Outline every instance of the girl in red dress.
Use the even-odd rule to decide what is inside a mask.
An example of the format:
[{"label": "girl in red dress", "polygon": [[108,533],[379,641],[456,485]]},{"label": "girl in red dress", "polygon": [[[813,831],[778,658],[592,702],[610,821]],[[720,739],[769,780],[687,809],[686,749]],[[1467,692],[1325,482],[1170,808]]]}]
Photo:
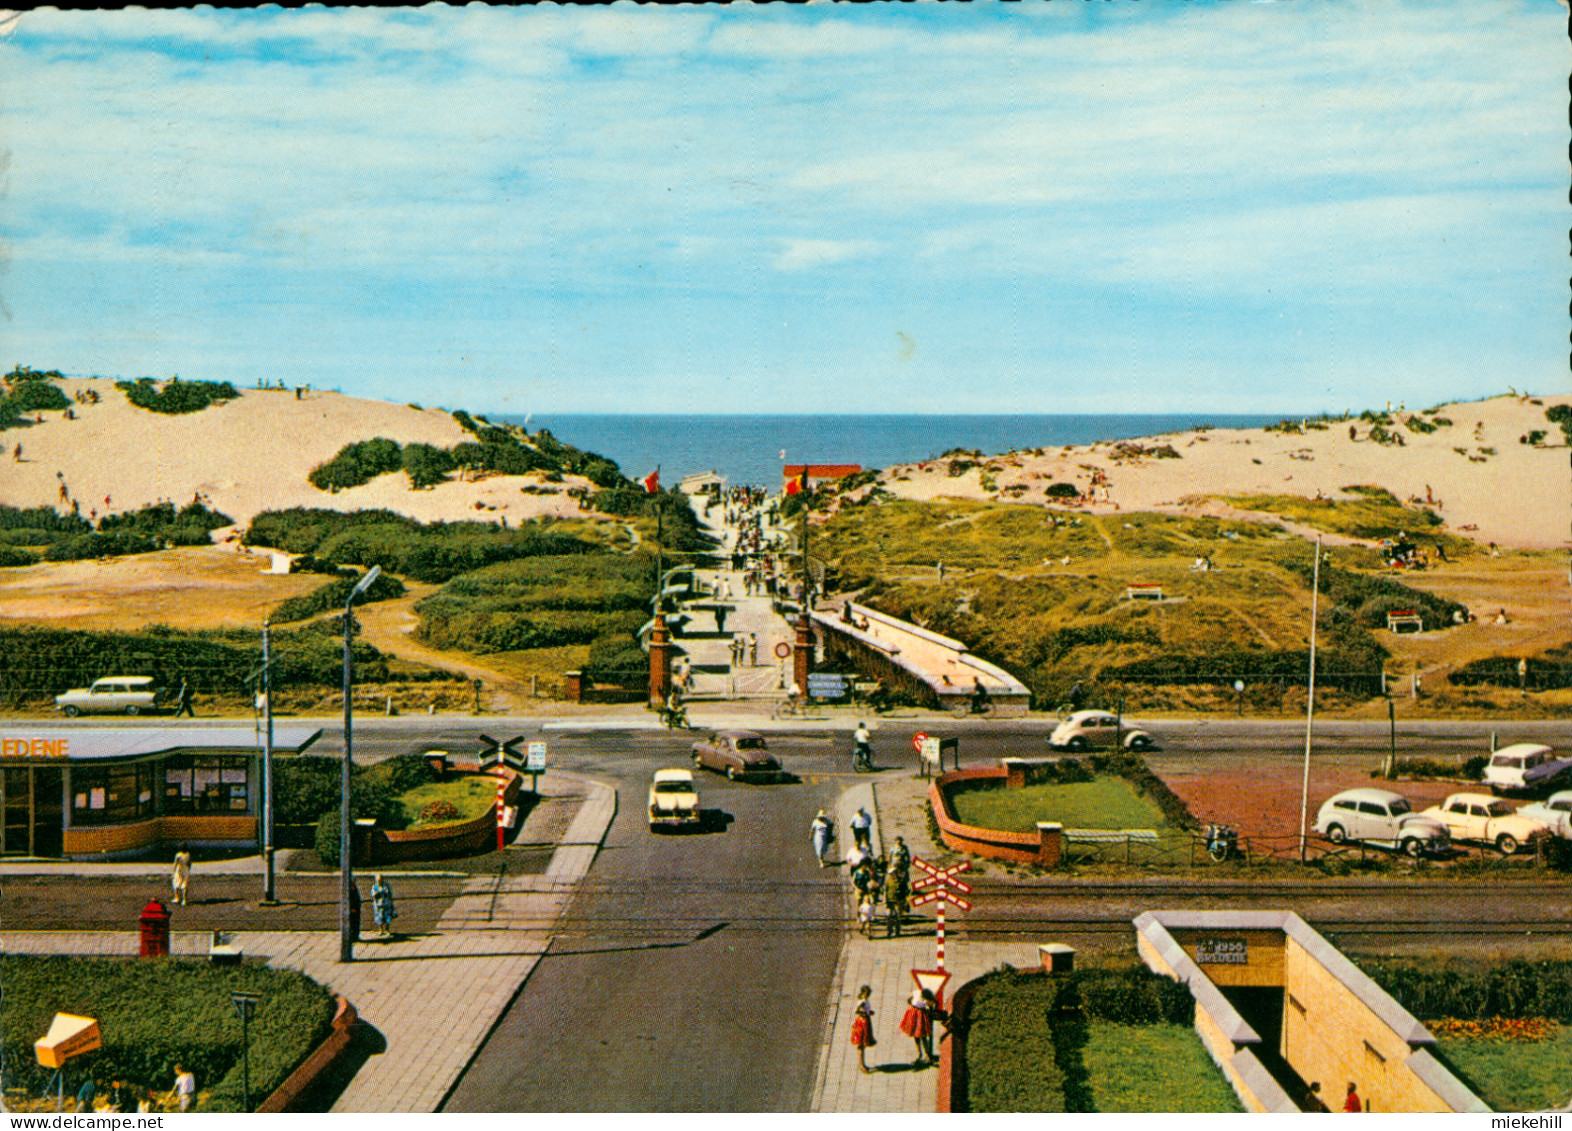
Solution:
[{"label": "girl in red dress", "polygon": [[850,1041],[857,1048],[860,1071],[866,1074],[871,1071],[866,1064],[865,1057],[866,1049],[873,1046],[877,1043],[873,1033],[872,1022],[874,1012],[869,1001],[871,994],[871,986],[865,985],[859,989]]},{"label": "girl in red dress", "polygon": [[915,990],[909,1001],[907,1009],[899,1025],[900,1030],[915,1041],[917,1057],[914,1063],[917,1068],[937,1061],[932,1045],[932,1025],[934,1013],[938,1010],[937,1000],[929,989]]}]

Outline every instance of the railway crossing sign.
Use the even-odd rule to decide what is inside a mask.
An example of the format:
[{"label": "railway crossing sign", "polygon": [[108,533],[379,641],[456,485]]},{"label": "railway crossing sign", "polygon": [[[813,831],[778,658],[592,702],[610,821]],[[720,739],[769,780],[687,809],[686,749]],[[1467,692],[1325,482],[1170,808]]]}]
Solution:
[{"label": "railway crossing sign", "polygon": [[524,769],[524,757],[516,748],[519,743],[524,741],[524,736],[520,735],[507,740],[498,740],[483,733],[477,736],[482,745],[478,761],[483,769],[493,764],[500,762],[516,770]]},{"label": "railway crossing sign", "polygon": [[971,886],[958,879],[959,874],[970,869],[971,861],[962,861],[947,868],[940,868],[918,857],[913,857],[911,864],[924,875],[912,882],[913,891],[923,890],[923,894],[909,901],[913,907],[936,900],[936,967],[938,972],[944,972],[945,916],[946,902],[953,902],[960,910],[970,910],[971,904],[960,893],[971,893]]}]

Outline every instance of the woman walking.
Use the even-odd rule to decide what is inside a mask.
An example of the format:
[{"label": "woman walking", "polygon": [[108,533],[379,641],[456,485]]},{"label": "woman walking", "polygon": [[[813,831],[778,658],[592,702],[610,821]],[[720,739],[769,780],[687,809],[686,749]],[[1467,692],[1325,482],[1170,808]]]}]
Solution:
[{"label": "woman walking", "polygon": [[863,984],[858,993],[850,1040],[857,1049],[860,1071],[865,1074],[872,1072],[865,1061],[866,1050],[877,1044],[873,1031],[873,1021],[874,1011],[870,1003],[871,987]]},{"label": "woman walking", "polygon": [[826,815],[825,811],[820,809],[810,827],[811,841],[818,864],[821,869],[825,866],[825,855],[833,838],[833,824]]},{"label": "woman walking", "polygon": [[377,929],[378,937],[388,938],[392,932],[391,927],[392,921],[396,916],[393,894],[390,887],[381,874],[377,874],[371,892],[374,923]]},{"label": "woman walking", "polygon": [[171,880],[173,894],[176,903],[182,907],[188,904],[189,885],[192,863],[191,853],[183,843],[179,848],[174,858]]}]

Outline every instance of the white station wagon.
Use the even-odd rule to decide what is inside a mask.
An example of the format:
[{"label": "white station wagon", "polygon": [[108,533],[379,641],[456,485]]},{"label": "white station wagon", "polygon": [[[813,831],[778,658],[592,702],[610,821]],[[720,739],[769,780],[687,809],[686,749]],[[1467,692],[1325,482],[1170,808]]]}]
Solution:
[{"label": "white station wagon", "polygon": [[1550,747],[1541,744],[1521,743],[1500,748],[1493,753],[1483,775],[1482,784],[1489,786],[1493,792],[1531,790],[1557,779],[1572,769],[1572,759],[1558,757]]},{"label": "white station wagon", "polygon": [[73,689],[55,697],[56,708],[71,717],[86,713],[122,713],[134,715],[155,707],[158,696],[153,677],[143,676],[112,676],[99,679],[86,689]]}]

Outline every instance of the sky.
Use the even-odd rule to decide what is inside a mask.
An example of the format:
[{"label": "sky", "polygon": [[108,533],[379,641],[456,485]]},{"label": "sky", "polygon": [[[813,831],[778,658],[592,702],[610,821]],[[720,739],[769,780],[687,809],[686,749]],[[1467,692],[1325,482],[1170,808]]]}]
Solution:
[{"label": "sky", "polygon": [[1568,388],[1566,9],[1556,0],[1025,3],[873,4],[29,12],[6,23],[0,53],[0,361],[87,375],[279,382],[482,412],[839,413],[1317,412]]}]

